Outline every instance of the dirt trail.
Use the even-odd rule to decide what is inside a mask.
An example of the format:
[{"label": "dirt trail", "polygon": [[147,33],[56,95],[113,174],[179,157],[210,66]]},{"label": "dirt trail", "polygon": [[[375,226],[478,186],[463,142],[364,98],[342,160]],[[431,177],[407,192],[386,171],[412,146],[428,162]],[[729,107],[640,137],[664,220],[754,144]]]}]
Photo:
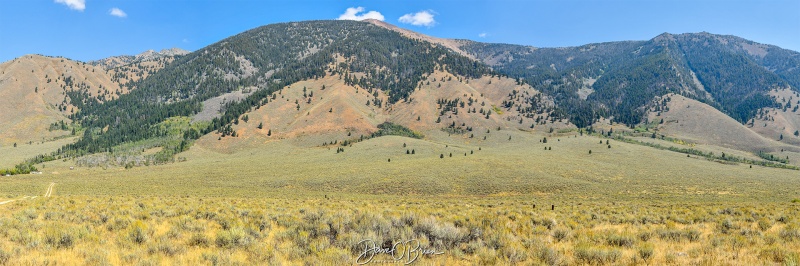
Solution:
[{"label": "dirt trail", "polygon": [[[0,205],[2,205],[14,202],[20,200],[34,199],[38,197],[39,196],[32,196],[34,197],[28,196],[23,196],[22,198],[16,199],[8,200],[0,202]],[[43,197],[51,197],[55,183],[50,183]]]},{"label": "dirt trail", "polygon": [[54,185],[56,184],[54,183],[50,183],[50,184],[44,196],[45,197],[51,197]]}]

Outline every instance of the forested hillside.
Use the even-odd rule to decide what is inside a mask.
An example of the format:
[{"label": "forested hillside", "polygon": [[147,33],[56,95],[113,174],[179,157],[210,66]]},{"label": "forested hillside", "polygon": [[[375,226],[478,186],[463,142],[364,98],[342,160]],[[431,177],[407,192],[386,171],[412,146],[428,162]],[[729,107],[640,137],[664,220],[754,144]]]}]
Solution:
[{"label": "forested hillside", "polygon": [[186,129],[183,143],[170,148],[179,153],[193,139],[229,124],[241,114],[269,101],[270,94],[300,80],[319,78],[329,74],[340,75],[349,83],[368,89],[380,89],[389,95],[389,104],[405,99],[420,84],[424,76],[432,73],[438,68],[460,76],[476,78],[492,72],[489,67],[437,45],[404,37],[396,32],[364,22],[344,21],[312,21],[306,22],[277,24],[260,27],[226,39],[180,58],[149,77],[132,83],[137,89],[112,101],[102,103],[86,98],[74,97],[73,104],[80,105],[81,111],[70,117],[88,129],[80,141],[66,147],[61,151],[71,156],[107,151],[119,144],[168,135],[155,126],[171,117],[192,115],[200,111],[204,100],[227,93],[247,88],[257,90],[243,101],[227,103],[222,116],[213,120],[207,127]]},{"label": "forested hillside", "polygon": [[[703,33],[674,35],[666,33],[646,41],[611,42],[561,48],[543,48],[506,44],[491,44],[462,40],[444,40],[373,22],[341,21],[336,20],[284,23],[262,26],[228,38],[189,54],[176,50],[148,65],[134,62],[138,57],[125,57],[94,63],[109,67],[108,72],[121,87],[114,97],[95,97],[90,90],[69,90],[64,92],[64,106],[75,107],[68,115],[73,124],[60,127],[78,129],[79,140],[50,154],[39,156],[31,162],[38,162],[97,153],[144,153],[149,149],[157,149],[156,162],[174,160],[173,155],[187,149],[195,139],[212,132],[230,135],[232,126],[245,114],[276,100],[276,94],[298,82],[334,76],[346,86],[367,91],[373,96],[365,100],[366,104],[390,110],[396,105],[403,110],[416,105],[412,94],[423,89],[441,88],[447,77],[445,88],[458,88],[459,95],[425,93],[417,95],[449,95],[452,99],[438,99],[439,107],[461,104],[458,100],[484,98],[484,93],[495,77],[509,86],[509,95],[494,95],[497,91],[487,92],[487,96],[505,98],[501,103],[467,111],[488,120],[491,114],[515,109],[517,124],[530,123],[530,129],[546,121],[587,128],[604,117],[631,127],[646,121],[648,112],[657,108],[655,98],[672,93],[708,104],[742,123],[752,120],[763,108],[782,107],[767,92],[784,89],[797,90],[800,80],[799,53],[734,37]],[[461,121],[456,112],[441,111],[439,117],[423,123],[421,115],[412,118],[429,129],[428,122],[446,119],[454,129],[456,120],[466,128],[470,121]],[[479,79],[486,81],[477,88],[468,83]],[[204,109],[205,103],[204,119],[190,119]],[[303,98],[309,105],[313,96],[304,94]],[[150,52],[140,57],[155,56],[161,53]],[[502,81],[504,77],[514,78],[516,82]],[[295,113],[302,109],[296,99]],[[65,83],[77,82],[65,76]],[[223,101],[227,95],[237,100]]]},{"label": "forested hillside", "polygon": [[536,48],[516,45],[467,42],[461,47],[505,75],[522,79],[536,88],[554,96],[559,106],[568,112],[572,122],[580,126],[588,126],[601,117],[614,117],[615,121],[629,125],[634,125],[643,122],[647,103],[655,97],[671,93],[677,93],[710,104],[742,123],[754,117],[758,109],[777,106],[775,102],[766,94],[771,90],[791,85],[794,90],[798,88],[800,53],[756,43],[736,37],[716,35],[705,33],[672,35],[666,33],[648,41],[599,43],[567,48]]}]

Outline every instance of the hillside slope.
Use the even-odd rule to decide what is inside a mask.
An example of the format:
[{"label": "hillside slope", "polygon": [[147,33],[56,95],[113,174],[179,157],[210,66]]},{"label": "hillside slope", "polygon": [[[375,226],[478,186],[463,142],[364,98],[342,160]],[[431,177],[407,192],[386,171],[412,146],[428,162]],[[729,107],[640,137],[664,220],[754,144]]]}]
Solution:
[{"label": "hillside slope", "polygon": [[87,104],[77,116],[82,126],[94,129],[95,135],[88,135],[64,150],[74,154],[95,153],[123,143],[143,140],[162,134],[152,127],[174,116],[192,116],[202,111],[207,100],[248,89],[248,97],[238,102],[229,102],[220,107],[222,114],[214,118],[209,126],[199,132],[186,132],[187,141],[229,125],[243,114],[269,101],[268,97],[282,88],[303,80],[324,78],[334,74],[346,84],[368,90],[379,90],[387,96],[384,105],[407,101],[414,90],[421,85],[422,78],[437,70],[450,72],[464,77],[475,78],[491,73],[489,67],[442,47],[428,42],[408,38],[396,32],[366,22],[344,21],[309,21],[305,22],[272,24],[246,31],[179,58],[151,76],[130,84],[137,89],[112,101]]},{"label": "hillside slope", "polygon": [[201,139],[201,143],[220,152],[230,152],[261,143],[289,139],[304,146],[315,146],[358,140],[363,136],[368,137],[379,130],[378,125],[388,122],[407,127],[424,135],[433,134],[450,134],[477,141],[498,128],[504,130],[549,132],[551,127],[555,130],[574,127],[564,120],[552,116],[553,102],[529,86],[516,84],[514,80],[500,77],[485,76],[477,79],[469,79],[448,73],[438,71],[425,78],[424,83],[409,96],[409,100],[389,105],[386,93],[380,90],[364,89],[357,85],[350,85],[333,75],[318,79],[301,81],[288,86],[268,97],[270,101],[237,118],[230,130],[222,130]]},{"label": "hillside slope", "polygon": [[[601,43],[561,48],[542,48],[435,38],[376,21],[310,21],[273,24],[251,29],[185,55],[180,51],[152,52],[136,57],[118,57],[96,62],[96,68],[80,63],[85,72],[98,74],[96,84],[84,75],[57,77],[61,90],[47,95],[57,111],[43,122],[45,126],[68,114],[84,130],[77,142],[64,146],[58,156],[76,157],[125,149],[143,152],[156,148],[162,161],[189,148],[194,140],[219,142],[221,151],[231,147],[288,138],[317,145],[347,140],[377,131],[379,125],[389,122],[420,132],[477,139],[497,128],[544,132],[587,127],[598,121],[612,121],[632,128],[649,118],[659,96],[677,95],[678,102],[699,108],[662,113],[686,124],[664,125],[661,132],[707,144],[753,151],[784,146],[771,140],[784,134],[783,144],[792,144],[797,125],[786,97],[795,91],[795,52],[731,37],[705,33],[689,34],[662,34],[650,40]],[[762,119],[776,124],[752,131],[741,124]],[[701,125],[715,124],[727,132],[704,132]],[[9,125],[24,124],[21,120],[6,119]],[[13,75],[23,75],[32,69],[19,69]],[[14,132],[40,129],[15,127]],[[34,84],[16,84],[14,88],[30,87]],[[786,90],[778,97],[770,92]],[[44,113],[46,108],[31,113]]]},{"label": "hillside slope", "polygon": [[645,117],[647,105],[653,98],[672,93],[679,94],[708,104],[743,123],[753,118],[760,109],[779,106],[768,94],[771,90],[790,87],[794,91],[798,90],[796,79],[800,78],[797,65],[800,53],[760,44],[732,36],[716,35],[707,33],[675,34],[665,33],[647,41],[633,41],[592,44],[577,47],[555,48],[536,48],[517,45],[464,42],[461,48],[488,64],[493,65],[496,70],[512,77],[521,79],[555,98],[558,105],[563,107],[569,114],[572,122],[581,126],[590,125],[600,117],[613,117],[615,121],[630,125],[641,123]]},{"label": "hillside slope", "polygon": [[770,95],[781,105],[777,108],[763,108],[747,125],[751,130],[760,134],[766,138],[788,144],[800,146],[800,93],[786,89],[770,91]]},{"label": "hillside slope", "polygon": [[664,97],[669,99],[665,108],[658,112],[651,112],[648,117],[650,121],[659,121],[658,133],[700,144],[705,144],[754,152],[762,151],[771,152],[781,145],[756,133],[713,107],[698,101],[678,95],[671,94]]},{"label": "hillside slope", "polygon": [[85,92],[89,96],[96,96],[120,90],[119,84],[114,83],[104,69],[87,64],[62,58],[55,58],[36,55],[28,55],[0,64],[0,98],[8,100],[0,106],[0,144],[7,145],[18,142],[41,141],[70,133],[62,130],[49,131],[50,124],[60,121],[70,122],[67,116],[79,110],[72,102],[68,92],[77,91]]},{"label": "hillside slope", "polygon": [[[170,50],[152,54],[147,53],[133,57],[126,62],[130,65],[108,65],[95,62],[85,63],[64,58],[35,55],[26,55],[4,63],[0,64],[0,97],[14,100],[0,106],[0,144],[4,145],[15,142],[41,141],[64,135],[64,128],[68,128],[70,121],[69,116],[79,112],[84,105],[93,102],[99,103],[112,100],[134,89],[133,83],[157,72],[184,52],[180,50]],[[50,131],[50,124],[64,120],[66,126],[59,126]],[[100,60],[104,62],[115,62],[127,56],[121,56]]]},{"label": "hillside slope", "polygon": [[191,52],[178,48],[172,48],[170,49],[164,49],[160,51],[149,50],[136,55],[127,55],[113,56],[89,62],[89,64],[101,66],[107,69],[112,69],[128,65],[145,62],[160,61],[163,59],[171,61],[176,57],[185,55]]}]

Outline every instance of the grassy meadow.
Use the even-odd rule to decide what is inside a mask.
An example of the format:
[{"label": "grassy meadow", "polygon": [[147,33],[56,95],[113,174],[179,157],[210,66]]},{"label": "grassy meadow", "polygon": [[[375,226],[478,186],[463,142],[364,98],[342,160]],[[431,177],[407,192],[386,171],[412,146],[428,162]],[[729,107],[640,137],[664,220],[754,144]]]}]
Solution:
[{"label": "grassy meadow", "polygon": [[[414,245],[429,253],[413,261],[422,265],[518,265],[694,264],[797,265],[800,261],[800,171],[737,164],[725,164],[679,153],[662,150],[569,132],[556,135],[509,130],[475,129],[473,138],[439,131],[425,132],[425,140],[388,136],[351,144],[338,154],[336,146],[322,146],[320,137],[275,141],[266,137],[232,138],[203,137],[175,163],[127,169],[120,167],[69,168],[75,161],[55,161],[39,167],[43,175],[0,177],[0,201],[17,200],[0,205],[0,265],[236,265],[328,265],[357,264],[366,246],[364,240],[373,240],[378,248],[399,247],[411,257]],[[380,253],[370,263],[398,262]],[[50,183],[55,183],[51,197],[43,197]]]}]

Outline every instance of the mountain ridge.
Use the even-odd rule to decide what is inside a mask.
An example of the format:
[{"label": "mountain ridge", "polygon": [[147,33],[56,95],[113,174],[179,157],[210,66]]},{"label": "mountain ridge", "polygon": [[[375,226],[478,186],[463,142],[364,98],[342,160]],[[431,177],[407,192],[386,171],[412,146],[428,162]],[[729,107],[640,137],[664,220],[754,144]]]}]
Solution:
[{"label": "mountain ridge", "polygon": [[[762,114],[767,108],[790,107],[785,96],[778,97],[768,93],[777,89],[794,90],[794,53],[779,48],[755,43],[733,36],[721,36],[705,33],[677,34],[663,33],[649,40],[596,43],[573,47],[545,48],[508,44],[495,44],[437,38],[376,21],[306,21],[264,25],[227,38],[192,53],[174,56],[182,51],[145,52],[137,57],[159,59],[109,68],[107,73],[128,71],[122,76],[112,75],[125,92],[105,100],[74,92],[67,100],[80,111],[67,117],[83,130],[83,137],[52,155],[74,157],[113,150],[126,143],[147,143],[143,149],[154,146],[162,147],[162,161],[186,149],[201,136],[215,135],[220,140],[257,133],[263,135],[275,129],[275,136],[291,137],[321,134],[343,141],[346,134],[370,135],[380,122],[392,122],[416,130],[437,130],[472,138],[474,129],[509,128],[526,131],[580,130],[600,125],[599,121],[617,122],[630,128],[649,122],[651,109],[660,108],[654,99],[670,94],[681,95],[718,109],[741,123],[770,116]],[[371,120],[368,124],[343,121],[314,129],[313,124],[326,124],[328,115],[319,108],[330,111],[353,110],[353,118]],[[253,115],[262,128],[255,130],[242,126],[249,115],[265,106],[274,113]],[[335,100],[320,98],[335,95],[321,92],[325,84],[338,93]],[[794,125],[791,114],[781,115],[781,124]],[[297,91],[296,83],[309,82],[316,85]],[[761,134],[771,134],[792,130],[776,128]],[[347,124],[355,126],[337,129],[330,126]],[[317,112],[312,118],[301,118],[305,109],[307,115]],[[789,54],[783,62],[774,55]],[[412,115],[398,116],[396,108]]]},{"label": "mountain ridge", "polygon": [[[738,37],[700,33],[671,34],[663,33],[647,41],[632,41],[610,42],[572,47],[542,48],[504,44],[490,44],[467,42],[463,48],[501,72],[531,82],[537,87],[557,96],[563,106],[579,106],[569,112],[574,114],[582,109],[592,109],[587,113],[598,113],[602,116],[615,115],[619,122],[631,125],[642,122],[643,112],[632,112],[654,97],[671,92],[682,92],[700,101],[707,102],[743,123],[754,116],[757,109],[774,106],[774,102],[770,102],[767,91],[790,84],[797,91],[795,68],[790,67],[795,57],[800,58],[800,53],[770,46],[773,52],[763,56],[773,58],[770,64],[774,66],[772,70],[768,69],[765,61],[756,61],[751,54],[743,55],[743,47],[756,43]],[[639,59],[655,63],[648,72],[673,76],[668,80],[682,80],[672,86],[671,90],[663,90],[647,93],[630,106],[614,107],[616,101],[599,98],[589,102],[579,101],[578,92],[583,86],[581,79],[599,80],[591,85],[596,96],[604,89],[614,91],[616,87],[607,87],[608,82],[615,84],[625,84],[637,78],[628,75],[634,73],[630,67],[645,65],[637,63],[626,67],[625,63]],[[733,86],[723,83],[734,81],[732,77],[717,78],[719,69],[738,77],[740,85]],[[598,118],[590,114],[572,118],[582,121],[578,125],[588,125]],[[792,54],[784,65],[769,55],[774,54]],[[646,55],[654,49],[662,49],[662,59]],[[606,74],[621,69],[624,76],[615,78]],[[634,88],[622,91],[637,92],[641,85]],[[714,49],[714,53],[707,55],[702,52]],[[679,73],[671,73],[674,67]],[[676,91],[676,86],[685,88]],[[628,113],[617,113],[621,110]]]},{"label": "mountain ridge", "polygon": [[190,51],[175,47],[172,48],[164,49],[157,51],[151,49],[135,55],[124,55],[112,56],[97,60],[88,61],[89,64],[102,66],[107,69],[111,69],[131,64],[149,61],[155,61],[162,58],[172,58],[190,53]]}]

